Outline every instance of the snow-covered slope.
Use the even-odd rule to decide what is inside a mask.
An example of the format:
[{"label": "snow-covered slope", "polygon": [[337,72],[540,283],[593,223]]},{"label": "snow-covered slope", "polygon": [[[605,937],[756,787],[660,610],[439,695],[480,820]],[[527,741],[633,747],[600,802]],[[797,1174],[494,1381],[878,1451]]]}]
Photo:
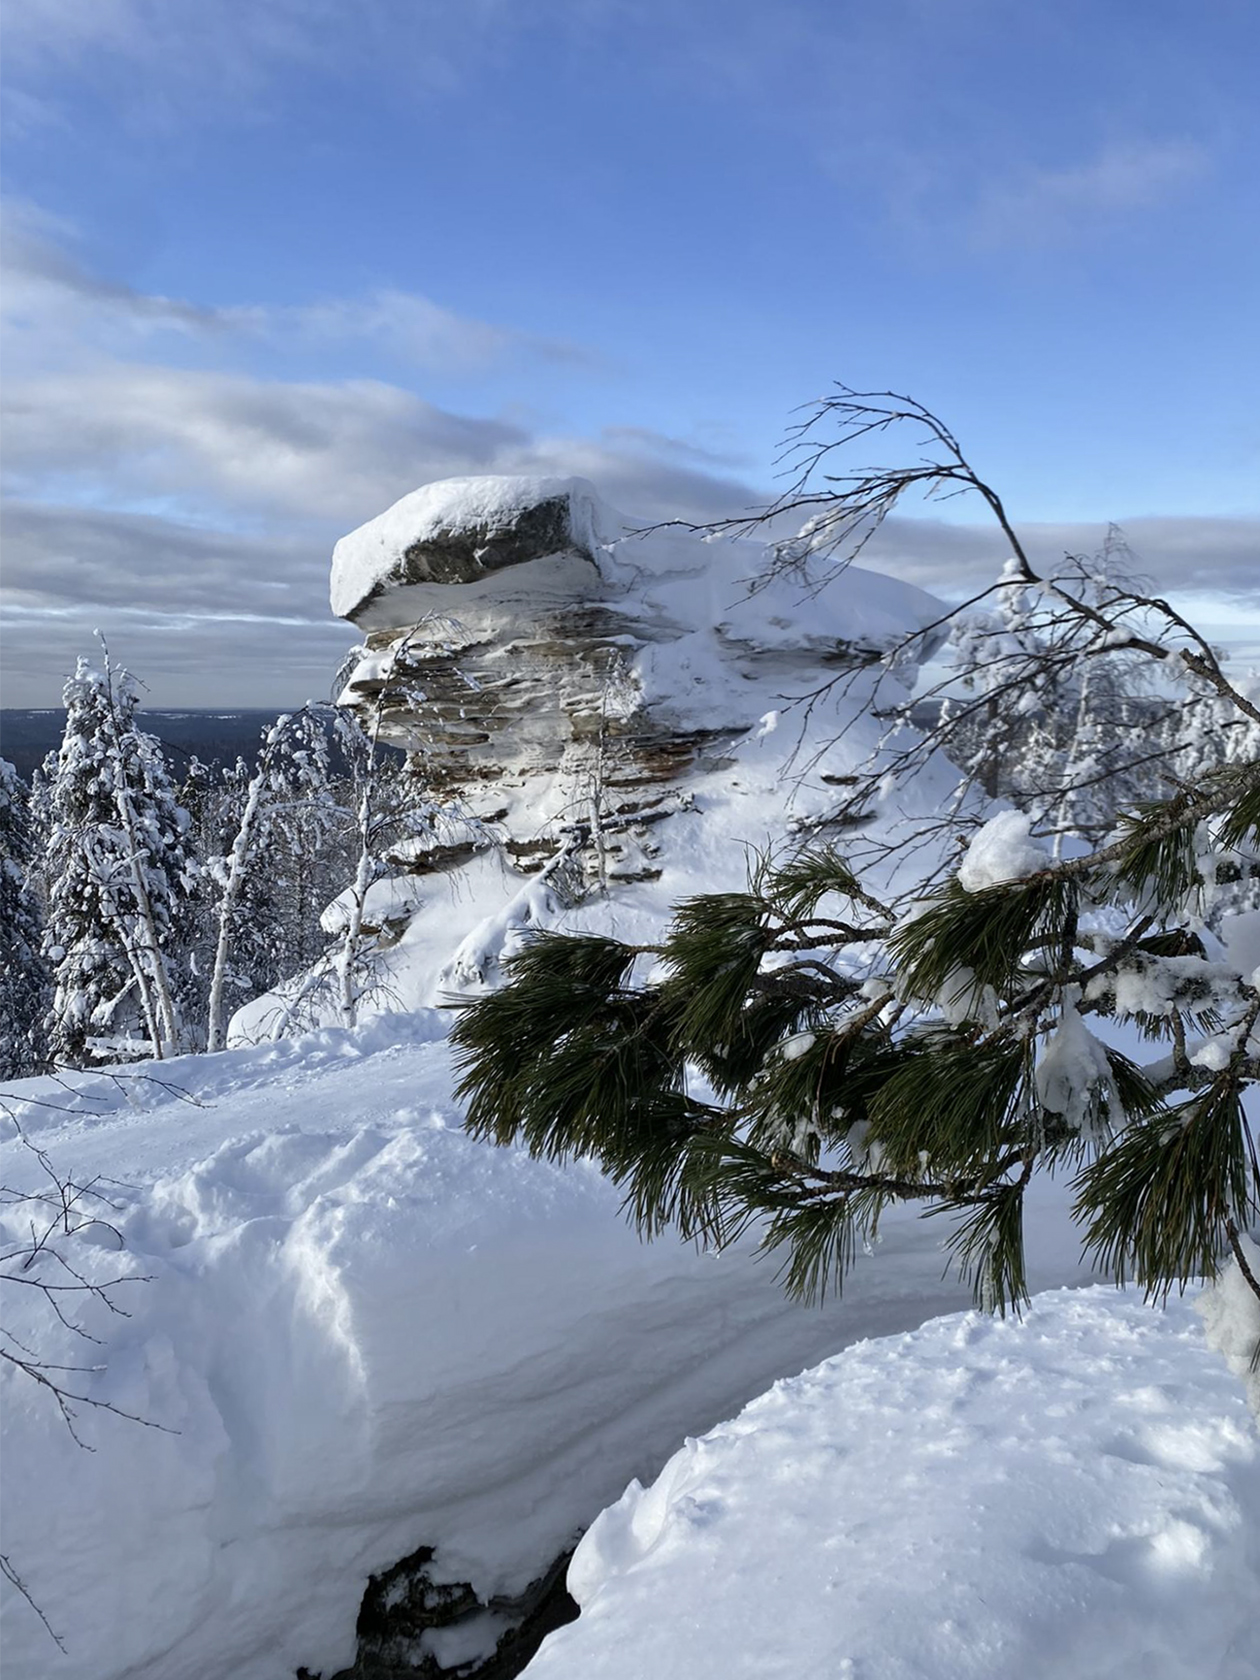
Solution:
[{"label": "snow-covered slope", "polygon": [[[745,1249],[704,1256],[668,1237],[645,1247],[622,1220],[617,1194],[589,1165],[559,1168],[467,1139],[451,1106],[443,1018],[432,1012],[215,1056],[191,1057],[116,1082],[105,1074],[23,1084],[17,1117],[59,1170],[101,1182],[100,1223],[59,1244],[85,1277],[131,1279],[112,1291],[126,1318],[61,1298],[100,1343],[84,1343],[60,1328],[35,1290],[6,1287],[2,1322],[43,1360],[101,1367],[68,1383],[160,1426],[152,1429],[82,1406],[77,1426],[94,1452],[76,1448],[45,1392],[9,1365],[0,1370],[5,1414],[3,1548],[68,1647],[60,1656],[29,1607],[10,1591],[4,1608],[7,1680],[289,1680],[299,1663],[328,1676],[353,1658],[355,1616],[367,1578],[420,1546],[436,1546],[435,1570],[487,1593],[518,1593],[635,1477],[651,1478],[680,1441],[729,1415],[773,1380],[857,1338],[904,1329],[964,1303],[957,1286],[940,1284],[939,1225],[889,1217],[879,1252],[860,1267],[844,1300],[818,1312],[787,1303],[769,1266]],[[1033,1279],[1045,1285],[1077,1276],[1060,1205],[1041,1201],[1030,1225]],[[12,1138],[0,1148],[0,1183],[38,1186],[39,1162]],[[8,1238],[21,1238],[27,1209],[6,1210]],[[40,1276],[68,1281],[49,1257]]]},{"label": "snow-covered slope", "polygon": [[569,1571],[581,1619],[551,1636],[526,1671],[531,1680],[823,1680],[1253,1680],[1260,1671],[1260,1437],[1239,1383],[1204,1345],[1202,1325],[1187,1302],[1160,1311],[1108,1288],[1040,1295],[1022,1322],[965,1315],[940,1319],[909,1335],[864,1344],[768,1392],[733,1421],[685,1445],[648,1489],[634,1483],[585,1535]]}]

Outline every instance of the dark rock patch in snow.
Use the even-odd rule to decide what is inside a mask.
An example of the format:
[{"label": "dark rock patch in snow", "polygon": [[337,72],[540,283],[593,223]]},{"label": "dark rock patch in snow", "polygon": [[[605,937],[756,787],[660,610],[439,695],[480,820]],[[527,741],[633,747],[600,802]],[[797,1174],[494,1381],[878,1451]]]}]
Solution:
[{"label": "dark rock patch in snow", "polygon": [[[435,1581],[431,1570],[436,1550],[423,1546],[380,1574],[370,1577],[356,1624],[358,1646],[355,1664],[335,1674],[331,1680],[515,1680],[536,1653],[545,1636],[576,1618],[579,1610],[564,1584],[572,1550],[566,1550],[517,1596],[494,1596],[483,1603],[469,1583]],[[297,1680],[321,1680],[304,1668],[297,1671]]]}]

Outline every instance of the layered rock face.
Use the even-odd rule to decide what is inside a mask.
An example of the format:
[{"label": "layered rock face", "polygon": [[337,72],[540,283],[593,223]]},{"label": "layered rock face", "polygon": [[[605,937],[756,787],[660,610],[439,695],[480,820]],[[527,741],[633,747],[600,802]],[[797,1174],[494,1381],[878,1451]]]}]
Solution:
[{"label": "layered rock face", "polygon": [[[804,577],[767,580],[764,554],[753,544],[711,543],[673,529],[638,532],[580,479],[479,478],[427,485],[337,544],[333,563],[332,606],[365,632],[366,648],[340,696],[368,726],[417,755],[430,785],[481,823],[494,825],[507,853],[524,872],[542,866],[565,837],[584,877],[605,882],[652,879],[660,873],[670,818],[693,804],[697,781],[730,768],[735,746],[784,707],[838,673],[879,659],[891,644],[938,617],[938,603],[913,587],[853,568],[819,597]],[[471,843],[450,838],[413,850],[404,867],[417,872],[462,861]]]}]

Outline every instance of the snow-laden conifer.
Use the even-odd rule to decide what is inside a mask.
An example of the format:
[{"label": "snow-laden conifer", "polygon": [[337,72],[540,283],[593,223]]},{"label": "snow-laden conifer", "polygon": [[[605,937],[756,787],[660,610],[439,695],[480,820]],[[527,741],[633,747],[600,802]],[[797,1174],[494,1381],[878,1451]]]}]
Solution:
[{"label": "snow-laden conifer", "polygon": [[[703,896],[680,904],[665,939],[647,948],[591,935],[542,934],[506,964],[507,985],[466,1005],[453,1033],[471,1131],[551,1157],[594,1155],[623,1188],[639,1226],[722,1243],[752,1224],[784,1259],[787,1285],[808,1296],[837,1285],[891,1203],[909,1202],[941,1217],[949,1251],[984,1305],[1004,1308],[1024,1298],[1023,1204],[1037,1173],[1069,1175],[1085,1253],[1121,1280],[1133,1276],[1155,1294],[1228,1265],[1260,1297],[1247,1239],[1260,1214],[1260,1154],[1243,1095],[1260,1077],[1260,923],[1254,913],[1213,915],[1222,884],[1260,878],[1260,707],[1191,624],[1165,602],[1110,579],[1034,570],[995,492],[976,477],[944,424],[908,399],[846,392],[822,411],[840,416],[842,444],[909,423],[936,455],[908,469],[841,471],[808,431],[804,477],[774,512],[809,507],[806,537],[841,565],[907,489],[972,490],[987,503],[1013,547],[989,630],[994,667],[978,683],[979,761],[1003,744],[1003,717],[1028,715],[1053,691],[1131,696],[1135,684],[1114,663],[1141,660],[1155,690],[1188,692],[1232,744],[1184,779],[1166,755],[1150,798],[1135,804],[1127,777],[1147,747],[1067,742],[1077,763],[1024,812],[978,808],[969,776],[937,818],[876,844],[862,833],[866,811],[892,775],[912,776],[948,735],[950,720],[924,738],[904,734],[843,797],[834,816],[846,850],[816,843],[758,868],[746,892]],[[1129,795],[1106,819],[1070,809],[1071,845],[1063,844],[1064,804],[1113,776]],[[809,491],[808,474],[826,461],[829,488]]]},{"label": "snow-laden conifer", "polygon": [[48,970],[42,954],[42,914],[30,881],[35,852],[27,789],[11,763],[0,758],[0,1078],[11,1079],[38,1072],[46,1061],[46,1017],[50,999]]},{"label": "snow-laden conifer", "polygon": [[66,724],[48,799],[46,872],[50,906],[43,950],[53,970],[54,996],[49,1019],[53,1059],[79,1067],[98,1059],[167,1055],[188,1047],[181,1000],[192,980],[181,960],[181,912],[198,870],[187,836],[187,815],[176,801],[159,742],[136,724],[138,691],[135,679],[105,656],[99,671],[82,658],[65,687]]},{"label": "snow-laden conifer", "polygon": [[1123,811],[1145,800],[1164,796],[1199,769],[1224,761],[1225,741],[1216,739],[1220,697],[1180,660],[1155,660],[1128,640],[1159,632],[1159,616],[1134,573],[1136,562],[1119,530],[1113,526],[1100,553],[1088,557],[1068,556],[1046,580],[1031,580],[1020,558],[1013,558],[984,602],[955,616],[949,643],[953,669],[944,683],[939,738],[952,758],[990,797],[1005,796],[1035,816],[1060,856],[1077,842],[1100,844]]},{"label": "snow-laden conifer", "polygon": [[261,748],[252,774],[242,762],[225,775],[219,821],[227,817],[227,848],[211,865],[217,891],[208,1008],[208,1049],[219,1050],[224,1044],[229,994],[237,1004],[262,993],[310,960],[303,937],[315,864],[341,813],[330,782],[328,725],[325,708],[307,707],[280,717],[263,732]]}]

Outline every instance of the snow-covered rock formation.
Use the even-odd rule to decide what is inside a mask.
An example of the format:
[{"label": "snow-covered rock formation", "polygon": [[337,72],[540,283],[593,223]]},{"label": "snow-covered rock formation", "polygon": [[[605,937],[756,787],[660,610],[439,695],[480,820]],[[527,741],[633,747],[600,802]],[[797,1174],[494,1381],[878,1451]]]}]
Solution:
[{"label": "snow-covered rock formation", "polygon": [[[367,632],[367,652],[347,682],[344,699],[392,740],[423,754],[426,773],[437,786],[461,794],[476,815],[503,823],[520,856],[551,850],[544,828],[566,820],[604,831],[606,851],[625,850],[612,836],[631,835],[643,846],[658,818],[675,810],[690,772],[711,770],[790,693],[808,693],[837,670],[876,660],[891,644],[939,617],[939,603],[915,587],[854,568],[820,594],[803,574],[767,579],[765,555],[754,544],[711,543],[678,528],[637,532],[581,479],[482,478],[444,480],[417,491],[336,545],[332,573],[332,607]],[[614,880],[627,871],[616,854],[606,867]]]},{"label": "snow-covered rock formation", "polygon": [[[417,490],[336,545],[332,570],[332,607],[364,630],[365,644],[340,699],[383,739],[406,748],[446,811],[441,823],[387,861],[412,881],[404,894],[376,889],[393,904],[410,897],[412,915],[387,957],[380,994],[393,1008],[421,1005],[488,979],[523,927],[565,921],[651,937],[673,901],[690,893],[744,885],[749,851],[795,832],[827,835],[855,768],[879,748],[880,725],[861,714],[889,650],[939,620],[940,603],[914,587],[852,566],[820,591],[805,568],[770,575],[766,552],[755,542],[707,541],[681,528],[638,529],[580,479],[496,478],[449,479]],[[264,998],[240,1012],[233,1030],[238,1041],[265,1035],[276,1004]],[[934,647],[938,633],[928,629],[893,673],[913,681],[914,661]],[[912,796],[928,809],[953,785],[943,769],[939,784],[927,775]]]}]

